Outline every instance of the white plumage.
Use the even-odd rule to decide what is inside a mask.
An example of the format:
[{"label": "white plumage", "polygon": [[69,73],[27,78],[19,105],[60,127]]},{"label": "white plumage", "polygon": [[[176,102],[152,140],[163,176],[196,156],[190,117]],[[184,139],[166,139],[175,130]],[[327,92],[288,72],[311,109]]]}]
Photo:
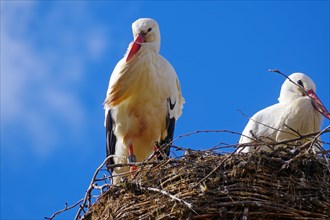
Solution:
[{"label": "white plumage", "polygon": [[[260,111],[253,115],[246,126],[239,141],[241,144],[253,142],[257,138],[260,140],[267,142],[278,142],[299,137],[299,136],[295,131],[302,135],[320,131],[322,119],[322,114],[330,120],[330,115],[316,95],[315,93],[316,87],[314,83],[309,77],[302,73],[293,73],[283,84],[280,92],[279,103],[275,104]],[[247,146],[247,147],[239,149],[238,152],[250,152],[255,150],[253,146]],[[271,150],[268,146],[262,146],[258,149],[269,151]]]},{"label": "white plumage", "polygon": [[[158,24],[153,19],[145,18],[140,18],[132,24],[133,34],[135,41],[130,44],[124,58],[120,60],[114,69],[110,79],[107,95],[104,103],[105,111],[105,124],[107,135],[107,156],[112,155],[116,156],[109,161],[108,165],[115,163],[126,163],[128,154],[136,155],[136,162],[142,161],[152,154],[156,143],[169,143],[173,138],[174,127],[176,121],[181,115],[184,102],[180,88],[180,84],[175,71],[171,64],[163,57],[159,54],[160,46],[160,34]],[[116,174],[128,171],[128,167],[113,169],[113,174]],[[118,178],[114,178],[114,183],[118,183]]]}]

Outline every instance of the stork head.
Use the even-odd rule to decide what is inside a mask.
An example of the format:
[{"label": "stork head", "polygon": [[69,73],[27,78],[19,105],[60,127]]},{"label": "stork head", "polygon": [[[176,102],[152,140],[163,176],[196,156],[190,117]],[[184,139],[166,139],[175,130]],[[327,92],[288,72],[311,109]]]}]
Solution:
[{"label": "stork head", "polygon": [[143,44],[150,46],[157,52],[159,52],[160,46],[160,33],[158,25],[156,21],[150,18],[141,18],[137,20],[132,24],[132,28],[134,39],[134,41],[128,53],[126,60],[128,62],[140,49]]},{"label": "stork head", "polygon": [[292,102],[293,101],[301,97],[307,96],[312,99],[311,100],[314,109],[323,115],[328,119],[330,120],[330,114],[322,103],[321,101],[315,93],[316,89],[315,82],[314,84],[313,80],[306,75],[302,73],[292,73],[288,78],[290,79],[286,79],[281,88],[280,96],[278,99],[280,103]]}]

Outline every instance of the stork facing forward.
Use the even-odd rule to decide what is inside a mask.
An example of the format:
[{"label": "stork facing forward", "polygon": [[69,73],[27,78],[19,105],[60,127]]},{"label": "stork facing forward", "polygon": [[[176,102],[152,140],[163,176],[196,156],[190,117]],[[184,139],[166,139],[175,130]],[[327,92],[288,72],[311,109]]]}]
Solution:
[{"label": "stork facing forward", "polygon": [[[237,152],[250,152],[255,150],[255,146],[247,146],[246,143],[253,142],[256,138],[260,141],[269,142],[278,142],[297,138],[301,135],[310,134],[321,130],[322,114],[328,119],[330,119],[330,114],[326,109],[315,93],[316,87],[313,81],[306,75],[302,73],[293,73],[285,81],[282,86],[278,103],[264,109],[256,113],[249,121],[245,128],[239,141],[240,144],[246,144]],[[262,146],[258,149],[268,151],[272,150],[267,146]],[[314,151],[317,150],[314,146]]]},{"label": "stork facing forward", "polygon": [[[172,141],[173,137],[176,120],[181,116],[184,99],[181,93],[180,84],[175,71],[171,64],[163,57],[159,54],[160,46],[160,33],[158,25],[155,20],[148,18],[140,18],[132,24],[132,28],[134,40],[129,46],[124,58],[120,60],[112,72],[106,97],[104,104],[105,114],[106,140],[106,156],[113,155],[107,163],[108,170],[114,175],[129,171],[128,167],[119,167],[112,169],[111,164],[131,162],[140,162],[149,157],[158,146]],[[118,183],[120,179],[114,176],[114,184]],[[131,171],[135,169],[132,166]]]}]

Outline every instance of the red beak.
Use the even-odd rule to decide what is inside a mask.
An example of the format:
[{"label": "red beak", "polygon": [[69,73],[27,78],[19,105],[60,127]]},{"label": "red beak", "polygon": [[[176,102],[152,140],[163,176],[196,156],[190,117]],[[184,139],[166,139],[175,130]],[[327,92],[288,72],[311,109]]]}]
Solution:
[{"label": "red beak", "polygon": [[142,44],[145,40],[145,35],[142,31],[135,40],[130,50],[126,59],[126,63],[127,62],[138,52],[141,47],[141,42]]},{"label": "red beak", "polygon": [[313,90],[309,90],[307,93],[307,94],[312,100],[312,104],[316,111],[317,110],[319,112],[328,119],[330,120],[330,114],[325,107],[321,101],[318,97]]}]

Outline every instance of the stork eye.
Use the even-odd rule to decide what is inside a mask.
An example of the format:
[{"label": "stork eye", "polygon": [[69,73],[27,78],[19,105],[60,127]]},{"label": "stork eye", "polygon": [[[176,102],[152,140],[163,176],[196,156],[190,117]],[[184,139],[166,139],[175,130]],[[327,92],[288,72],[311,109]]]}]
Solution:
[{"label": "stork eye", "polygon": [[304,87],[304,86],[301,80],[298,80],[297,82],[303,89]]},{"label": "stork eye", "polygon": [[150,28],[149,27],[148,32],[152,31],[152,28]]}]

